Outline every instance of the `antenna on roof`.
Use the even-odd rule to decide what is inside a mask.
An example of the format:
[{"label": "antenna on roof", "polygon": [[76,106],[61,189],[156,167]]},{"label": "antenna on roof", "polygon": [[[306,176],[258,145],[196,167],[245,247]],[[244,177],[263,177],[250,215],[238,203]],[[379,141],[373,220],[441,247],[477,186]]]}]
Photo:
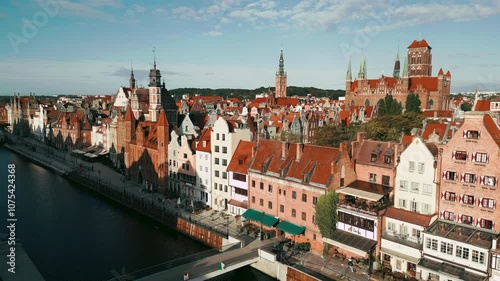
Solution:
[{"label": "antenna on roof", "polygon": [[419,32],[418,39],[418,41],[421,41],[421,32]]}]

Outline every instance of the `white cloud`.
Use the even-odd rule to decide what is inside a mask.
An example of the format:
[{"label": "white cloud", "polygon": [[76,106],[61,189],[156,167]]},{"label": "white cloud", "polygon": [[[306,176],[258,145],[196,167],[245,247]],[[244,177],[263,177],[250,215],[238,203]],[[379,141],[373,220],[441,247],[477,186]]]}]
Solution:
[{"label": "white cloud", "polygon": [[237,25],[242,22],[249,22],[256,25],[273,25],[290,29],[338,31],[348,32],[357,31],[379,31],[412,26],[436,22],[452,21],[453,22],[479,20],[500,14],[500,0],[481,1],[477,0],[466,0],[460,4],[443,4],[431,2],[426,2],[417,4],[400,0],[352,0],[348,1],[334,0],[301,0],[293,6],[287,1],[282,1],[278,4],[272,0],[254,0],[250,1],[222,0],[215,0],[206,6],[199,9],[194,9],[186,7],[178,7],[177,15],[184,19],[193,19],[205,21],[217,21],[221,24],[226,25],[233,23]]},{"label": "white cloud", "polygon": [[168,12],[166,9],[162,8],[157,8],[153,10],[153,13],[156,14],[164,14]]},{"label": "white cloud", "polygon": [[107,1],[102,3],[99,1],[94,1],[91,3],[86,3],[86,4],[78,2],[66,1],[58,1],[61,11],[61,13],[85,18],[104,19],[113,19],[114,17],[102,10],[103,6],[108,5]]},{"label": "white cloud", "polygon": [[218,36],[222,36],[223,34],[222,32],[217,30],[212,30],[214,31],[211,31],[204,33],[204,35],[216,37]]}]

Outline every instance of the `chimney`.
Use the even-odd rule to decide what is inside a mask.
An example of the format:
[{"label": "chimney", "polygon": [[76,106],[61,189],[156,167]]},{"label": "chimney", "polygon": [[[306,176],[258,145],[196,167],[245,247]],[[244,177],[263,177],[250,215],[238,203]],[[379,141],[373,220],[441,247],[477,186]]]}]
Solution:
[{"label": "chimney", "polygon": [[304,148],[304,144],[302,143],[297,143],[296,146],[297,151],[296,152],[296,161],[299,161],[302,155]]},{"label": "chimney", "polygon": [[290,144],[289,142],[283,141],[282,142],[282,155],[281,155],[283,159],[287,157],[288,151]]},{"label": "chimney", "polygon": [[361,142],[362,140],[366,140],[367,136],[367,133],[365,132],[358,132],[356,135],[356,140],[357,142]]},{"label": "chimney", "polygon": [[437,118],[437,110],[435,110],[434,113],[434,118]]}]

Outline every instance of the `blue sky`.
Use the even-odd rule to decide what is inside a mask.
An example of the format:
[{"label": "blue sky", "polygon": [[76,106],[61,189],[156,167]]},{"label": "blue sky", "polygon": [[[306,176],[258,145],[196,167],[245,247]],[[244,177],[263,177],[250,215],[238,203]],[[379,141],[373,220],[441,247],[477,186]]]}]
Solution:
[{"label": "blue sky", "polygon": [[398,47],[403,59],[407,47],[414,39],[425,38],[433,49],[433,76],[442,68],[452,73],[452,92],[469,91],[478,88],[482,91],[500,90],[500,37],[497,29],[500,24],[500,0],[422,1],[417,2],[390,0],[273,0],[170,0],[166,1],[152,0],[143,3],[127,0],[3,0],[0,6],[0,94],[24,93],[35,92],[41,94],[114,94],[121,85],[128,85],[129,68],[132,61],[139,84],[147,85],[147,74],[153,60],[152,48],[156,48],[156,61],[169,89],[184,87],[223,88],[251,88],[273,86],[281,45],[285,56],[285,69],[288,73],[288,85],[336,89],[344,89],[346,68],[351,57],[354,74],[358,71],[359,60],[367,56],[368,77],[376,78],[383,74],[391,76]]}]

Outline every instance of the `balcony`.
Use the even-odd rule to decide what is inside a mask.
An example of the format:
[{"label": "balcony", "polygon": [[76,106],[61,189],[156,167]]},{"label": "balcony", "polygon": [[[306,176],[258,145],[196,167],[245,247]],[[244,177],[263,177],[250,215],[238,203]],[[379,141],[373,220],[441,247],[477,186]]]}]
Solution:
[{"label": "balcony", "polygon": [[393,203],[389,201],[379,200],[381,201],[371,201],[353,197],[348,195],[344,199],[340,199],[338,205],[339,207],[357,212],[374,216],[378,216],[378,212],[392,205]]},{"label": "balcony", "polygon": [[411,237],[410,238],[408,234],[403,235],[399,233],[394,232],[394,231],[387,230],[382,232],[382,239],[386,239],[386,240],[406,246],[410,247],[415,249],[422,250],[422,244],[418,242],[422,239],[418,238],[417,241],[415,238]]}]

